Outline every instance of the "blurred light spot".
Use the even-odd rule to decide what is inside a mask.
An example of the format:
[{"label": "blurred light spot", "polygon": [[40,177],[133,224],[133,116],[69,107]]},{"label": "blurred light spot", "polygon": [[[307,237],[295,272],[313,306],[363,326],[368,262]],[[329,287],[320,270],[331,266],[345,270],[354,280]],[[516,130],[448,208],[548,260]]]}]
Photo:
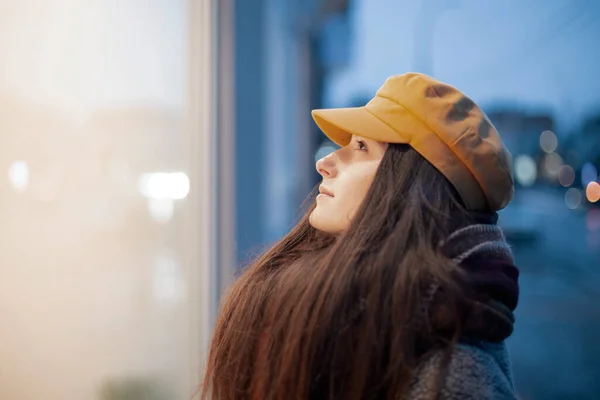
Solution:
[{"label": "blurred light spot", "polygon": [[558,176],[558,180],[560,184],[564,187],[568,187],[572,185],[575,179],[575,173],[572,167],[568,165],[564,165],[559,169]]},{"label": "blurred light spot", "polygon": [[154,296],[161,301],[178,302],[182,301],[185,297],[185,286],[181,274],[180,267],[176,261],[168,258],[159,258],[156,263],[153,284]]},{"label": "blurred light spot", "polygon": [[565,203],[569,209],[575,209],[580,206],[582,200],[582,196],[581,192],[577,189],[573,188],[569,188],[571,189],[568,189],[565,195]]},{"label": "blurred light spot", "polygon": [[315,154],[315,162],[316,162],[322,158],[337,150],[338,146],[333,143],[334,142],[327,141],[322,144],[318,149]]},{"label": "blurred light spot", "polygon": [[525,186],[529,186],[533,184],[537,178],[537,170],[535,162],[531,156],[525,155],[518,155],[515,160],[515,176],[517,180],[521,185]]},{"label": "blurred light spot", "polygon": [[185,173],[181,172],[168,173],[162,172],[154,173],[143,174],[140,178],[138,184],[138,188],[141,194],[146,197],[152,199],[183,199],[188,195],[190,186],[189,179]]},{"label": "blurred light spot", "polygon": [[27,163],[24,161],[14,161],[9,168],[8,175],[9,180],[14,190],[19,193],[23,192],[27,189],[29,182],[29,169]]},{"label": "blurred light spot", "polygon": [[594,203],[600,200],[600,184],[597,182],[591,182],[587,185],[586,190],[586,196],[589,202]]},{"label": "blurred light spot", "polygon": [[587,186],[590,182],[595,181],[598,179],[598,172],[595,166],[592,164],[588,162],[583,165],[581,172],[581,182],[583,187],[587,187]]},{"label": "blurred light spot", "polygon": [[563,165],[563,161],[559,154],[551,153],[546,155],[544,159],[543,166],[545,172],[548,177],[556,177],[560,169]]},{"label": "blurred light spot", "polygon": [[586,222],[587,228],[591,231],[593,231],[600,230],[600,209],[596,208],[590,208],[586,216]]},{"label": "blurred light spot", "polygon": [[545,153],[550,153],[554,152],[557,148],[558,144],[558,139],[554,132],[546,130],[541,133],[540,138],[540,146]]},{"label": "blurred light spot", "polygon": [[169,198],[160,199],[154,198],[148,198],[148,209],[151,216],[154,220],[160,223],[165,223],[169,221],[172,217],[174,212],[174,200]]}]

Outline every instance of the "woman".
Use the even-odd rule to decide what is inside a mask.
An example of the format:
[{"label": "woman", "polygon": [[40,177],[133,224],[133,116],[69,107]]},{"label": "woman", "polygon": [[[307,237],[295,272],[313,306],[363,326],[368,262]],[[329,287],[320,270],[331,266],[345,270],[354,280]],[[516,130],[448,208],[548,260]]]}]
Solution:
[{"label": "woman", "polygon": [[484,113],[459,90],[421,74],[405,74],[389,78],[365,107],[312,111],[319,128],[342,148],[318,161],[316,167],[323,178],[315,203],[291,232],[256,260],[239,278],[225,300],[211,346],[202,396],[221,399],[516,399],[508,356],[503,340],[512,333],[518,295],[517,270],[501,230],[496,226],[497,212],[508,204],[514,194],[510,154]]}]

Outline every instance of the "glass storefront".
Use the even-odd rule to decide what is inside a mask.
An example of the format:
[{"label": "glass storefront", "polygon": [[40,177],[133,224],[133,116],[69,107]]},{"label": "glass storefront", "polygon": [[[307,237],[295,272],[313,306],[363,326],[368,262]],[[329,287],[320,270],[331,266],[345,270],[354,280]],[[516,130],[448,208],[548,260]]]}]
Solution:
[{"label": "glass storefront", "polygon": [[0,0],[0,164],[1,174],[0,243],[0,399],[33,400],[189,399],[197,385],[218,295],[215,246],[211,233],[216,199],[213,188],[214,96],[211,83],[214,72],[214,9],[209,1],[68,0],[15,2]]}]

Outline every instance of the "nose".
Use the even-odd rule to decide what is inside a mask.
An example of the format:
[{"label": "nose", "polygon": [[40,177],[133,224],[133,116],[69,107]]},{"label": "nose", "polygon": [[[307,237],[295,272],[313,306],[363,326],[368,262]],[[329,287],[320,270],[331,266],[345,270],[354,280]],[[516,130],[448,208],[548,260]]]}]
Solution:
[{"label": "nose", "polygon": [[316,169],[319,174],[324,178],[329,177],[329,178],[334,177],[337,173],[336,160],[335,162],[336,155],[334,151],[328,155],[320,159],[316,163]]}]

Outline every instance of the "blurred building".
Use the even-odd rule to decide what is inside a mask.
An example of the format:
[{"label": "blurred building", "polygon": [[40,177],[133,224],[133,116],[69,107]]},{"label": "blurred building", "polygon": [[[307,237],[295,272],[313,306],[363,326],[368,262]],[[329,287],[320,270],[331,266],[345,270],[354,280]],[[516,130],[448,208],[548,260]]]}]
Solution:
[{"label": "blurred building", "polygon": [[534,157],[540,154],[540,134],[545,130],[555,131],[555,122],[552,115],[543,113],[532,114],[522,110],[516,109],[498,109],[487,112],[488,117],[500,133],[507,147],[509,148],[513,155],[525,154]]},{"label": "blurred building", "polygon": [[578,129],[570,135],[569,145],[575,159],[580,164],[591,163],[598,169],[600,169],[600,113],[586,118]]}]

